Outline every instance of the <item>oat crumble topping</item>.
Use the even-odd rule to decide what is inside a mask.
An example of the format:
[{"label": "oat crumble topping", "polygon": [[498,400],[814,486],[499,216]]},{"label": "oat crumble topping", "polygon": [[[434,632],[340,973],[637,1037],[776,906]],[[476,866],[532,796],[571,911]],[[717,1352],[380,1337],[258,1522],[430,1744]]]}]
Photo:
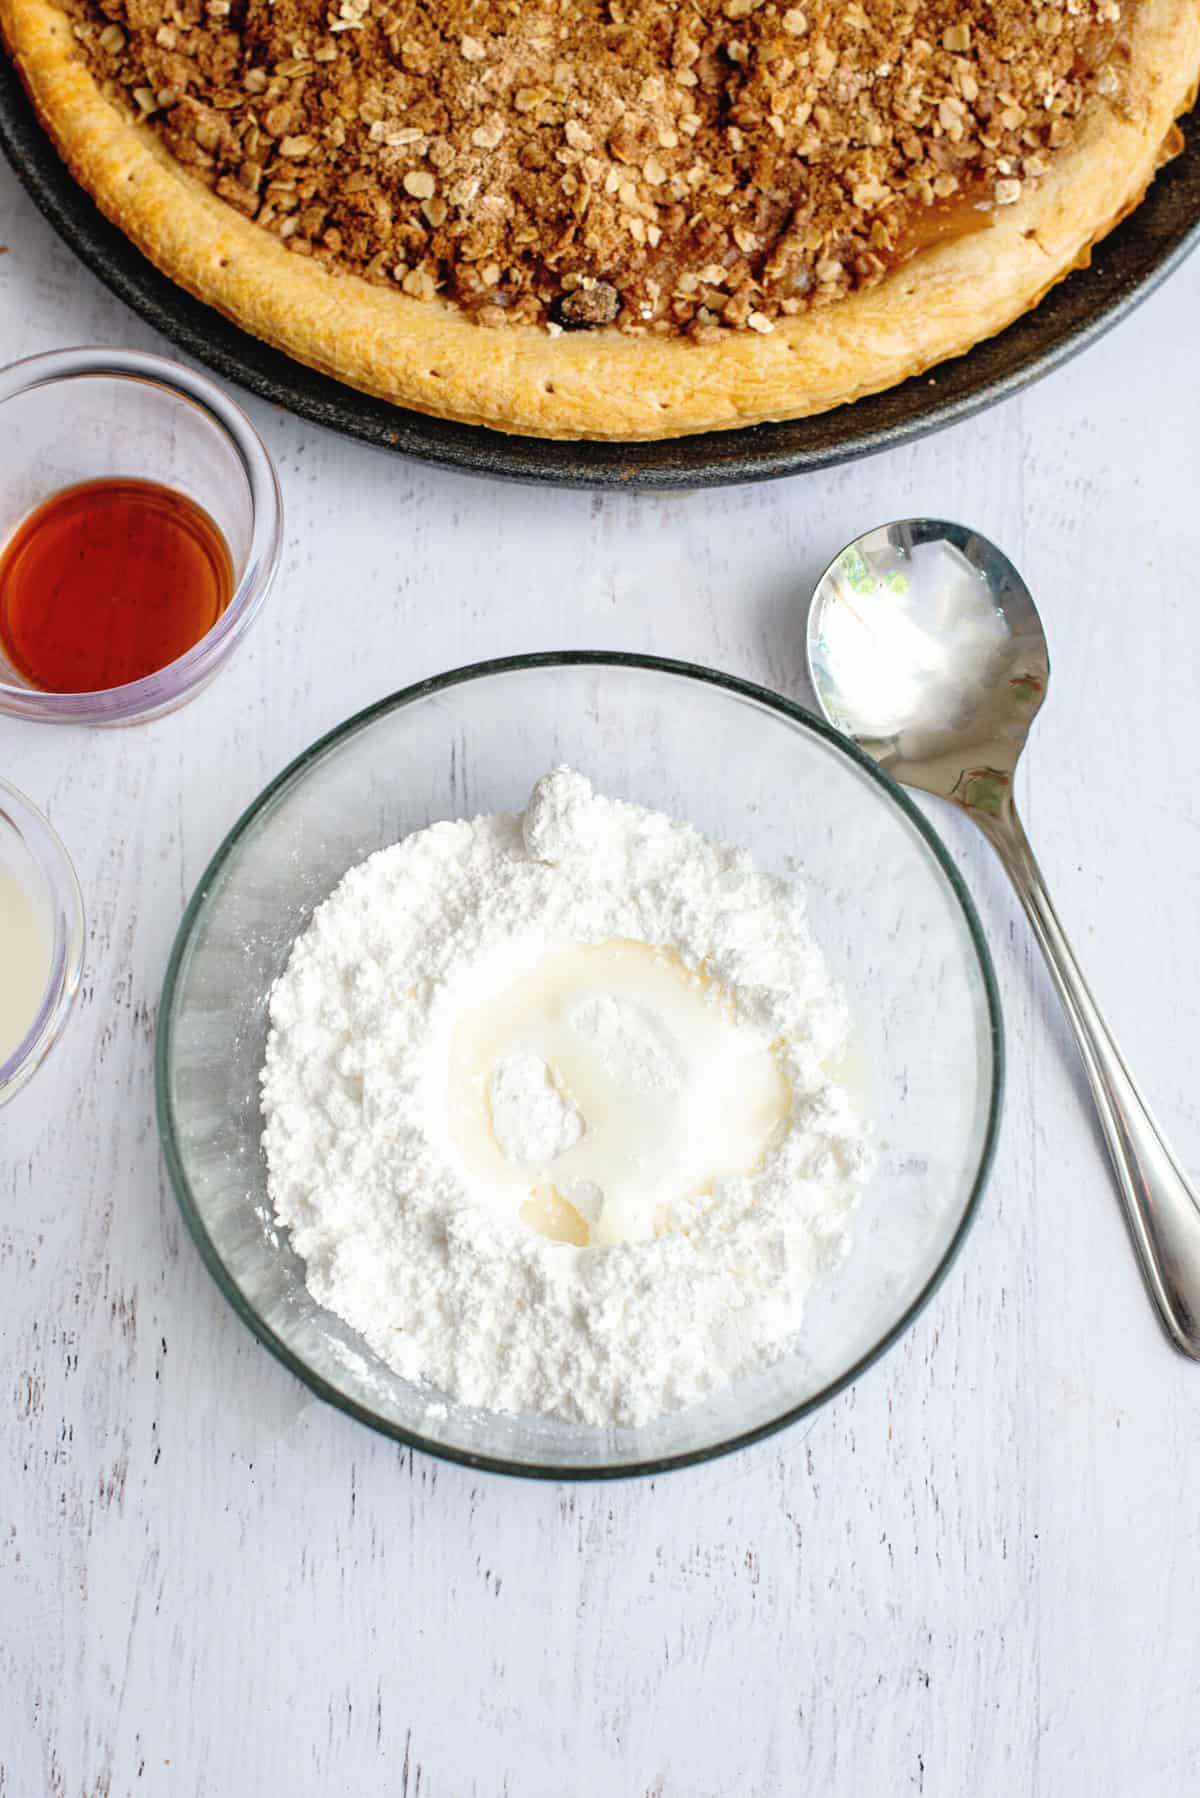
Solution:
[{"label": "oat crumble topping", "polygon": [[1119,104],[1127,52],[1123,34],[1134,0],[666,0],[64,0],[83,54],[111,96],[150,125],[180,164],[295,252],[426,299],[441,293],[486,327],[542,323],[552,332],[601,326],[712,339],[731,327],[771,333],[778,318],[870,284],[932,240],[984,227],[1045,171],[1093,92]]}]

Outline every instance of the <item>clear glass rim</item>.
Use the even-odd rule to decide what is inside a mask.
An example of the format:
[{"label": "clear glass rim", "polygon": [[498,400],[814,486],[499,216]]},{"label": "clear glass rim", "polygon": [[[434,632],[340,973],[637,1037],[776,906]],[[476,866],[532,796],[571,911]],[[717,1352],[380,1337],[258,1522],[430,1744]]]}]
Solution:
[{"label": "clear glass rim", "polygon": [[0,405],[41,388],[80,379],[109,378],[158,387],[205,414],[228,443],[246,478],[251,503],[251,537],[244,569],[225,611],[197,645],[166,667],[124,686],[76,694],[51,693],[0,680],[0,712],[46,722],[87,723],[121,723],[157,714],[203,684],[246,632],[260,609],[277,571],[282,545],[282,496],[274,464],[263,440],[243,409],[212,379],[164,356],[103,346],[81,346],[31,356],[0,369]]},{"label": "clear glass rim", "polygon": [[81,891],[71,858],[56,831],[28,797],[8,781],[0,777],[0,818],[12,825],[49,884],[52,913],[51,967],[40,1003],[28,1031],[6,1060],[0,1061],[0,1107],[12,1098],[30,1079],[61,1034],[80,985],[85,936],[85,917]]},{"label": "clear glass rim", "polygon": [[[155,1049],[156,1113],[167,1171],[186,1225],[220,1291],[258,1340],[320,1399],[402,1445],[478,1471],[565,1482],[652,1476],[702,1463],[752,1445],[799,1421],[854,1382],[901,1338],[945,1279],[975,1218],[995,1155],[1005,1084],[1005,1054],[1002,1010],[992,960],[974,903],[946,847],[924,814],[873,760],[816,714],[776,693],[744,679],[680,660],[617,652],[563,651],[498,658],[467,665],[404,688],[370,705],[319,738],[271,780],[233,826],[209,862],[186,909],[169,957],[160,1006]],[[917,831],[942,872],[963,916],[982,982],[987,1007],[991,1073],[987,1115],[979,1156],[962,1214],[929,1279],[893,1325],[854,1364],[815,1393],[765,1423],[698,1449],[644,1461],[580,1468],[549,1463],[518,1462],[463,1450],[428,1438],[379,1415],[329,1384],[277,1335],[244,1296],[221,1257],[202,1218],[183,1165],[170,1081],[175,1000],[191,941],[213,885],[245,833],[323,755],[378,718],[456,686],[501,675],[555,667],[625,668],[694,681],[760,704],[827,743],[866,776]]]}]

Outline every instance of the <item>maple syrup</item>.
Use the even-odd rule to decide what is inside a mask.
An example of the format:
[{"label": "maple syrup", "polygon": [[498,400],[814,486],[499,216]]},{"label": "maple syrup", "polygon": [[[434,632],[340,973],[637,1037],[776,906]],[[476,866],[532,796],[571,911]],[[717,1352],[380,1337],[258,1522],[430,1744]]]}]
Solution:
[{"label": "maple syrup", "polygon": [[122,686],[159,671],[191,649],[211,628],[230,602],[234,585],[232,560],[224,537],[207,512],[184,494],[154,482],[119,477],[78,484],[52,495],[24,519],[0,555],[0,649],[18,675],[33,686],[54,693],[84,693]]}]

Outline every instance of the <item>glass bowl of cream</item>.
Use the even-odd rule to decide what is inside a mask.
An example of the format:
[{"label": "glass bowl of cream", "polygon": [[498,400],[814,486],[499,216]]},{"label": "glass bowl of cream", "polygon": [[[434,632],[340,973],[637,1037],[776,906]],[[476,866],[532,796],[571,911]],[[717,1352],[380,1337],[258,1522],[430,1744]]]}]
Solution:
[{"label": "glass bowl of cream", "polygon": [[29,1080],[62,1032],[79,986],[84,948],[84,913],[78,882],[68,852],[43,814],[14,786],[0,777],[0,1105],[11,1099]]},{"label": "glass bowl of cream", "polygon": [[[660,1472],[745,1445],[809,1412],[856,1377],[908,1326],[945,1274],[970,1225],[993,1153],[1002,1089],[1002,1028],[992,968],[971,903],[946,852],[918,809],[869,761],[807,711],[762,689],[698,667],[641,657],[577,653],[519,658],[463,669],[389,697],[320,741],[267,788],[219,848],[184,918],[166,976],[156,1048],[159,1120],[166,1162],[187,1223],[217,1284],[258,1338],[321,1397],[392,1438],[482,1469],[562,1479]],[[419,858],[432,826],[498,819],[473,853],[503,864],[506,841],[520,858],[516,819],[548,772],[565,766],[586,776],[596,794],[660,815],[627,831],[629,856],[660,840],[669,860],[668,819],[692,826],[711,845],[730,845],[732,889],[741,888],[740,850],[765,877],[793,883],[850,1019],[853,1081],[871,1142],[870,1173],[854,1208],[848,1252],[830,1256],[805,1297],[801,1322],[774,1360],[649,1416],[604,1422],[466,1399],[427,1375],[399,1373],[386,1341],[315,1296],[296,1234],[308,1174],[292,1159],[293,1206],[275,1206],[267,1164],[288,1154],[292,1077],[307,1088],[294,1132],[338,1126],[358,1078],[345,1060],[327,1066],[297,1038],[297,1058],[265,1143],[262,1077],[273,1023],[307,985],[283,978],[319,907],[349,991],[378,990],[379,965],[347,955],[339,914],[324,905],[365,859],[401,843]],[[462,1094],[490,1074],[493,1124],[504,1107],[496,1072],[527,1084],[531,1069],[499,1058],[488,1033],[497,1028],[507,1054],[512,1015],[527,1014],[537,1054],[556,1059],[541,999],[514,963],[505,1004],[457,1039],[469,1079],[460,1082],[448,1054],[441,1103],[453,1126],[466,1116]],[[625,1315],[670,1354],[696,1332],[680,1281],[666,1280],[653,1334],[642,1271],[625,1244],[578,1240],[585,1193],[563,1238],[533,1256],[627,1256],[631,1301],[611,1286],[590,1313]],[[652,986],[621,954],[572,971],[572,981],[653,1001]],[[553,1332],[531,1333],[527,1320],[494,1338],[500,1362],[554,1353]],[[398,1022],[423,957],[384,970],[397,1014],[379,1013],[382,1033]],[[585,1149],[577,1122],[539,1112],[563,1166]],[[365,1237],[351,1232],[323,1260],[358,1259],[359,1285],[369,1286],[377,1266]],[[424,888],[432,914],[457,915],[460,893],[441,880],[436,852]],[[703,947],[692,906],[684,927],[693,954]],[[715,1111],[733,1102],[717,1085],[707,1101]],[[574,1090],[589,1129],[596,1120],[580,1086]],[[605,1181],[606,1171],[580,1163],[579,1175]],[[698,1037],[679,1007],[680,1038]],[[660,962],[655,979],[673,981],[677,970]],[[521,1302],[540,1303],[537,1275]],[[429,1312],[413,1321],[428,1343]]]}]

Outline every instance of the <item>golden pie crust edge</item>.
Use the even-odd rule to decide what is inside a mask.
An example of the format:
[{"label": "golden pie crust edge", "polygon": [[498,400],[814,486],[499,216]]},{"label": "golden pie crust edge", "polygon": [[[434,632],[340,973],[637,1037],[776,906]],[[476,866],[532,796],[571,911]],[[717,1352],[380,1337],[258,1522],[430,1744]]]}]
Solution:
[{"label": "golden pie crust edge", "polygon": [[1096,98],[1083,116],[1074,143],[1058,155],[1034,191],[996,212],[993,227],[925,251],[869,289],[777,323],[771,336],[745,330],[706,345],[604,329],[553,336],[538,326],[483,329],[446,301],[422,301],[313,264],[240,215],[177,164],[149,130],[132,122],[106,97],[76,52],[69,19],[49,0],[0,0],[0,26],[35,108],[68,168],[101,209],[162,272],[249,332],[329,376],[403,407],[492,429],[560,438],[645,440],[807,416],[887,388],[971,348],[1033,307],[1053,284],[1089,260],[1092,247],[1139,202],[1159,166],[1182,144],[1175,121],[1195,100],[1200,62],[1199,0],[1141,0],[1131,32],[1131,58],[1120,108]]}]

